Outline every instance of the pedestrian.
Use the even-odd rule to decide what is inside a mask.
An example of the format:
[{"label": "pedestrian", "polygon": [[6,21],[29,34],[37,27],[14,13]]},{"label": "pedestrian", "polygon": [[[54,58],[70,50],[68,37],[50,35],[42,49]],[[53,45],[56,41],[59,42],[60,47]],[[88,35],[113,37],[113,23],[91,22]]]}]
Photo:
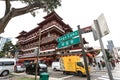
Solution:
[{"label": "pedestrian", "polygon": [[111,63],[114,70],[115,67],[115,60],[112,60]]},{"label": "pedestrian", "polygon": [[99,62],[97,63],[98,65],[99,70],[101,70],[101,66]]},{"label": "pedestrian", "polygon": [[105,66],[105,62],[101,60],[100,61],[100,62],[102,66],[103,70]]},{"label": "pedestrian", "polygon": [[119,60],[117,59],[116,58],[116,63],[119,64]]},{"label": "pedestrian", "polygon": [[94,71],[95,69],[95,63],[94,62],[92,63],[93,69]]}]

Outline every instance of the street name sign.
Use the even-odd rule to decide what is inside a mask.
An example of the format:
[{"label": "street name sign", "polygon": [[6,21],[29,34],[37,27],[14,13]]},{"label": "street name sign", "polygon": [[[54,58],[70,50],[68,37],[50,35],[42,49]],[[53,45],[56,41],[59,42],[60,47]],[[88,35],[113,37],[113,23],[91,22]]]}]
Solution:
[{"label": "street name sign", "polygon": [[77,37],[75,38],[61,42],[58,43],[58,48],[61,48],[66,47],[80,43],[80,39],[81,38]]},{"label": "street name sign", "polygon": [[68,40],[76,36],[78,36],[79,32],[78,34],[78,29],[77,31],[71,32],[58,38],[57,41],[59,42],[63,41]]},{"label": "street name sign", "polygon": [[[58,38],[57,41],[59,42],[67,40],[79,35],[78,30],[77,30],[73,32],[71,32]],[[83,35],[83,33],[87,33],[92,32],[92,27],[90,26],[86,27],[81,29],[82,33]]]}]

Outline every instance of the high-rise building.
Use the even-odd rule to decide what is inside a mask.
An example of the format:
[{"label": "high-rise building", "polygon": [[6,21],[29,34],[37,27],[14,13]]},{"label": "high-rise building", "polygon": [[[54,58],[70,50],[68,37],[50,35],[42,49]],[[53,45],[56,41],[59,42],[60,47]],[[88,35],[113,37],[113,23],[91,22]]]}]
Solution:
[{"label": "high-rise building", "polygon": [[3,48],[5,43],[11,40],[12,39],[8,38],[0,37],[0,50],[1,52]]},{"label": "high-rise building", "polygon": [[114,45],[112,40],[109,40],[108,43],[107,47],[109,50],[109,51],[114,58],[115,58],[115,55],[113,49],[114,49]]}]

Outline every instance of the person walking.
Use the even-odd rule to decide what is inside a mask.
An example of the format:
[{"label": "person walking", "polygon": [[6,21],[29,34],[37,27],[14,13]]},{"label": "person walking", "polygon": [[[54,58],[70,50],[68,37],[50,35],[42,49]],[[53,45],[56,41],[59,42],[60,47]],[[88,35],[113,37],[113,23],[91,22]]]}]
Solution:
[{"label": "person walking", "polygon": [[115,60],[113,60],[111,62],[113,70],[115,67]]},{"label": "person walking", "polygon": [[94,62],[92,63],[93,69],[94,71],[95,69],[95,63]]},{"label": "person walking", "polygon": [[99,62],[97,63],[98,65],[99,70],[101,70],[101,66]]}]

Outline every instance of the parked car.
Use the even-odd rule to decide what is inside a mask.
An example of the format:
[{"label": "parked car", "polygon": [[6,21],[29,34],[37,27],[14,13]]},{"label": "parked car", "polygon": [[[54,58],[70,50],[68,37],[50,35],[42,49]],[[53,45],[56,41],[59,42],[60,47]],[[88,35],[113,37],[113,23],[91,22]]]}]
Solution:
[{"label": "parked car", "polygon": [[16,64],[14,68],[14,72],[24,72],[26,69],[23,63],[16,63]]},{"label": "parked car", "polygon": [[[35,74],[36,70],[36,63],[30,63],[26,65],[26,73],[29,74]],[[38,67],[37,72],[39,74],[43,72],[47,72],[48,70],[47,69],[47,65],[46,64],[38,63]]]},{"label": "parked car", "polygon": [[56,71],[60,70],[60,62],[52,62],[52,70]]},{"label": "parked car", "polygon": [[12,72],[14,72],[14,67],[16,64],[16,60],[13,58],[0,58],[0,76],[6,76],[10,74]]}]

